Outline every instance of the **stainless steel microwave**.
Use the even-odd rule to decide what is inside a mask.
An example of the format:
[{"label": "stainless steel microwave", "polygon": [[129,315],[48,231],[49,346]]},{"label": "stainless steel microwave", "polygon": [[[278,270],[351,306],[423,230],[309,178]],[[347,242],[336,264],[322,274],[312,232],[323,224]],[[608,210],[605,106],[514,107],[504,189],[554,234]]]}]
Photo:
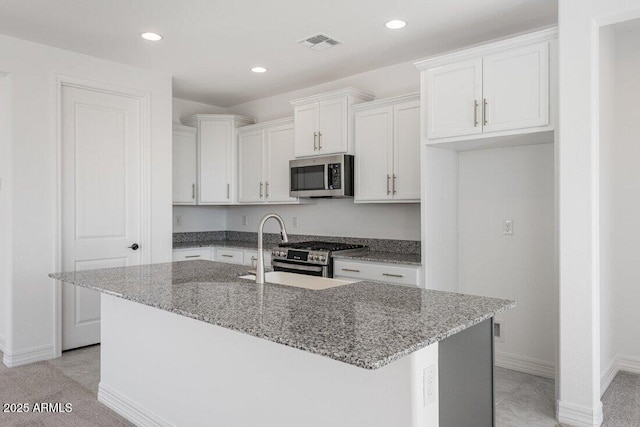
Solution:
[{"label": "stainless steel microwave", "polygon": [[289,162],[290,174],[290,197],[307,197],[311,198],[318,197],[353,197],[354,193],[354,156],[344,154],[342,155],[322,156],[309,158],[292,160]]}]

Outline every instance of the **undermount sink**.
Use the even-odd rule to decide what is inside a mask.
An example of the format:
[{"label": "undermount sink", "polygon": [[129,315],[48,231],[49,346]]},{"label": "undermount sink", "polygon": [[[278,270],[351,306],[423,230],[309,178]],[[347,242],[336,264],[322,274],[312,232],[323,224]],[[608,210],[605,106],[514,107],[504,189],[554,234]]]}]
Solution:
[{"label": "undermount sink", "polygon": [[[302,288],[312,290],[322,290],[358,282],[360,280],[350,280],[329,278],[298,274],[286,272],[273,271],[265,273],[265,282]],[[255,280],[255,274],[247,274],[249,275],[240,276],[240,279]]]}]

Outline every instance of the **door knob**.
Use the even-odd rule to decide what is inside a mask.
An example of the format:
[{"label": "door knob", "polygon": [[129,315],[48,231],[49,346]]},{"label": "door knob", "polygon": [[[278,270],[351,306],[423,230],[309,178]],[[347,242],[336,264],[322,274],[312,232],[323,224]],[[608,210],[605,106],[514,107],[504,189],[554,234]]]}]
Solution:
[{"label": "door knob", "polygon": [[138,249],[139,249],[140,246],[136,243],[135,243],[130,246],[127,248],[134,250],[134,251]]}]

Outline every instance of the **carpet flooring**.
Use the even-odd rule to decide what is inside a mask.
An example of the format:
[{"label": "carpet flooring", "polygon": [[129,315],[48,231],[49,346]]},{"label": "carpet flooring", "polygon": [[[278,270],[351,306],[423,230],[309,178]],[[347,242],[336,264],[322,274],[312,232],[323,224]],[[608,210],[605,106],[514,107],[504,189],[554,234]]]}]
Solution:
[{"label": "carpet flooring", "polygon": [[[96,396],[91,390],[64,374],[63,371],[47,362],[39,362],[33,364],[12,368],[8,368],[0,363],[0,401],[2,405],[0,416],[0,426],[7,427],[39,426],[50,427],[67,426],[71,427],[102,426],[108,427],[131,426],[129,422],[96,400]],[[25,408],[24,404],[28,405],[30,411],[25,413],[7,412],[5,406],[12,403]]]}]

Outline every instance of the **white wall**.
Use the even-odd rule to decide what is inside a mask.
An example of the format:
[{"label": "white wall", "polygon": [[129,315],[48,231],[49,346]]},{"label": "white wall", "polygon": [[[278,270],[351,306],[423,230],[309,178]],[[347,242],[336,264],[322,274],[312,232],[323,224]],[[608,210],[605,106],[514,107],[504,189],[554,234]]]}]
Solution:
[{"label": "white wall", "polygon": [[[227,229],[227,214],[228,208],[223,206],[173,206],[173,232],[190,232],[213,231],[221,231]],[[180,217],[181,225],[178,225],[178,217]]]},{"label": "white wall", "polygon": [[196,114],[205,114],[209,113],[218,114],[225,114],[225,109],[221,107],[211,105],[177,98],[172,98],[172,111],[173,123],[182,123],[182,120],[191,115]]},{"label": "white wall", "polygon": [[227,108],[227,112],[231,113],[248,115],[256,118],[260,122],[292,116],[293,109],[290,103],[291,100],[346,87],[353,87],[373,94],[378,99],[419,91],[419,74],[412,61],[374,70],[315,86],[278,95],[253,101]]},{"label": "white wall", "polygon": [[151,95],[151,204],[152,261],[157,262],[171,260],[171,77],[71,52],[0,35],[0,70],[12,76],[12,149],[13,183],[12,214],[13,218],[12,265],[12,281],[11,286],[13,310],[5,355],[6,360],[54,357],[54,281],[46,276],[56,269],[57,198],[56,175],[57,171],[55,77],[59,74],[134,88],[146,91]]},{"label": "white wall", "polygon": [[616,216],[616,204],[611,190],[615,190],[612,174],[615,170],[614,163],[614,146],[618,145],[615,136],[615,119],[616,111],[615,88],[615,35],[611,27],[600,32],[600,46],[601,50],[600,61],[600,204],[600,227],[601,231],[600,242],[601,263],[600,286],[600,299],[601,317],[600,322],[601,334],[600,371],[602,377],[614,361],[617,350],[615,342],[615,284],[611,280],[615,261],[612,257],[611,249],[614,244],[611,227],[616,225],[612,221]]},{"label": "white wall", "polygon": [[10,107],[11,97],[10,76],[0,74],[0,351],[4,351],[7,338],[10,312],[10,293],[9,284],[11,280],[12,262],[11,248],[12,238],[12,214],[11,203],[12,199],[11,190],[12,166],[10,123]]},{"label": "white wall", "polygon": [[560,123],[559,128],[559,192],[560,320],[560,346],[559,359],[560,369],[558,405],[558,421],[574,425],[600,425],[602,418],[602,406],[600,400],[600,351],[599,178],[599,32],[598,27],[619,21],[640,17],[640,7],[637,0],[559,0]]},{"label": "white wall", "polygon": [[[259,222],[263,215],[269,212],[279,213],[285,221],[289,234],[305,234],[325,236],[366,237],[411,240],[420,240],[420,211],[419,204],[402,205],[398,204],[389,205],[373,204],[354,204],[352,199],[319,199],[314,204],[290,206],[285,205],[264,207],[260,206],[245,206],[228,208],[227,217],[227,229],[235,231],[256,231]],[[275,233],[279,232],[278,224],[274,221],[266,224],[266,231]],[[247,226],[242,225],[242,216],[247,216]],[[293,226],[293,216],[297,217],[297,227]]]},{"label": "white wall", "polygon": [[[544,366],[552,374],[555,363],[555,331],[557,327],[557,283],[554,264],[554,241],[555,237],[554,210],[554,144],[544,144],[517,147],[460,152],[458,158],[459,288],[460,292],[517,300],[517,307],[500,316],[504,322],[505,343],[496,342],[496,361],[505,356]],[[504,220],[513,220],[514,231],[512,236],[502,235]]]},{"label": "white wall", "polygon": [[602,365],[604,372],[613,357],[618,354],[628,359],[636,359],[636,369],[640,367],[640,314],[637,303],[640,299],[640,265],[638,261],[640,242],[640,167],[640,146],[637,141],[640,130],[637,102],[640,97],[640,83],[637,78],[640,73],[640,22],[634,30],[624,29],[607,32],[608,43],[603,46],[601,37],[601,64],[605,56],[609,61],[608,75],[601,75],[601,83],[610,83],[601,87],[601,120],[600,159],[601,251]]}]

